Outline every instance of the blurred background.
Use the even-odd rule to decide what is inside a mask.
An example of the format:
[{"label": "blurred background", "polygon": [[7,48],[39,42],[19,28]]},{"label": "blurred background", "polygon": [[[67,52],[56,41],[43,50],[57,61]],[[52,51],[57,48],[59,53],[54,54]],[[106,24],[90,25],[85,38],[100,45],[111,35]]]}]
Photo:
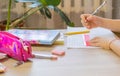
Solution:
[{"label": "blurred background", "polygon": [[[65,12],[70,19],[70,20],[74,22],[76,27],[82,27],[80,16],[81,14],[86,13],[91,13],[105,0],[62,0],[61,5],[60,3],[59,8]],[[67,26],[61,19],[59,15],[53,11],[51,9],[52,13],[52,19],[49,19],[43,16],[39,13],[39,11],[36,13],[32,15],[25,20],[24,21],[24,27],[39,28],[48,28],[59,29],[66,28]],[[120,0],[107,0],[107,4],[95,15],[107,18],[118,19],[120,19]],[[12,10],[11,15],[12,13],[11,19],[14,19],[19,17],[25,13],[29,8],[27,7],[25,7],[31,3],[25,3],[27,4],[21,3],[13,3],[12,6]],[[3,21],[7,19],[7,13],[8,1],[10,0],[0,0],[0,21]]]}]

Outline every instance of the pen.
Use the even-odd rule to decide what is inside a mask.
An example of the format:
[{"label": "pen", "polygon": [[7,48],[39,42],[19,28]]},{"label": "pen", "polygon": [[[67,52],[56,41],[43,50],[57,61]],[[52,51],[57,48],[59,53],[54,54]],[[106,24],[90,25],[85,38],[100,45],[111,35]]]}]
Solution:
[{"label": "pen", "polygon": [[100,9],[101,8],[105,5],[107,1],[105,1],[98,7],[97,8],[92,14],[93,15],[97,13]]},{"label": "pen", "polygon": [[[104,1],[100,6],[96,8],[96,10],[91,14],[94,15],[105,5],[107,1]],[[85,22],[89,21],[87,20],[87,18]]]},{"label": "pen", "polygon": [[91,31],[87,30],[82,30],[84,31],[79,31],[71,32],[67,32],[63,35],[69,35],[82,34],[89,33]]},{"label": "pen", "polygon": [[48,59],[57,60],[57,56],[56,55],[52,55],[42,54],[33,54],[34,58],[43,59]]}]

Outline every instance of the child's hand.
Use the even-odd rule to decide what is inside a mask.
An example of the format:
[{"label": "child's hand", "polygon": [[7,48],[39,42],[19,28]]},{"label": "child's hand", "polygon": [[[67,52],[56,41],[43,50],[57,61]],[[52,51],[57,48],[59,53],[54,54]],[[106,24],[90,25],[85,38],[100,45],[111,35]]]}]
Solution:
[{"label": "child's hand", "polygon": [[110,45],[111,41],[115,40],[115,38],[110,38],[100,37],[96,37],[90,40],[90,45],[92,46],[96,46],[101,47],[105,49],[110,49]]},{"label": "child's hand", "polygon": [[83,25],[84,26],[88,28],[89,29],[97,27],[103,25],[103,19],[102,21],[103,18],[93,15],[89,14],[82,14],[81,17],[81,22]]}]

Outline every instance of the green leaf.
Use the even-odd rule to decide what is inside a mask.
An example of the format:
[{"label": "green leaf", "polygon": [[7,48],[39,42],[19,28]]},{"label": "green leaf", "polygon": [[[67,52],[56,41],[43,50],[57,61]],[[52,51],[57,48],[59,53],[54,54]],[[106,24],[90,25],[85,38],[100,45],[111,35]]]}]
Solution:
[{"label": "green leaf", "polygon": [[51,19],[52,15],[49,9],[45,7],[44,10],[45,8],[45,15],[49,18]]},{"label": "green leaf", "polygon": [[61,0],[46,0],[47,4],[49,5],[58,6],[60,4]]},{"label": "green leaf", "polygon": [[39,10],[42,15],[46,16],[46,17],[51,19],[52,15],[50,11],[47,7],[43,7]]},{"label": "green leaf", "polygon": [[61,0],[39,0],[43,5],[47,6],[51,5],[54,6],[58,6],[60,4]]},{"label": "green leaf", "polygon": [[68,26],[73,27],[74,27],[74,23],[70,21],[70,20],[67,16],[63,11],[56,7],[54,7],[54,11],[58,13]]},{"label": "green leaf", "polygon": [[39,10],[42,15],[45,15],[45,11],[43,6],[40,10]]},{"label": "green leaf", "polygon": [[45,6],[47,6],[47,2],[44,0],[39,0],[39,2],[43,4]]}]

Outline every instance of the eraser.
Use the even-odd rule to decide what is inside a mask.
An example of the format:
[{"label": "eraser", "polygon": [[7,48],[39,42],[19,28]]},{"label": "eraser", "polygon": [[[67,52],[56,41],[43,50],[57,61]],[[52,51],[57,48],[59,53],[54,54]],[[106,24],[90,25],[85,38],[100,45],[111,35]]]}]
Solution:
[{"label": "eraser", "polygon": [[54,55],[62,56],[65,55],[65,51],[53,50],[52,53]]}]

